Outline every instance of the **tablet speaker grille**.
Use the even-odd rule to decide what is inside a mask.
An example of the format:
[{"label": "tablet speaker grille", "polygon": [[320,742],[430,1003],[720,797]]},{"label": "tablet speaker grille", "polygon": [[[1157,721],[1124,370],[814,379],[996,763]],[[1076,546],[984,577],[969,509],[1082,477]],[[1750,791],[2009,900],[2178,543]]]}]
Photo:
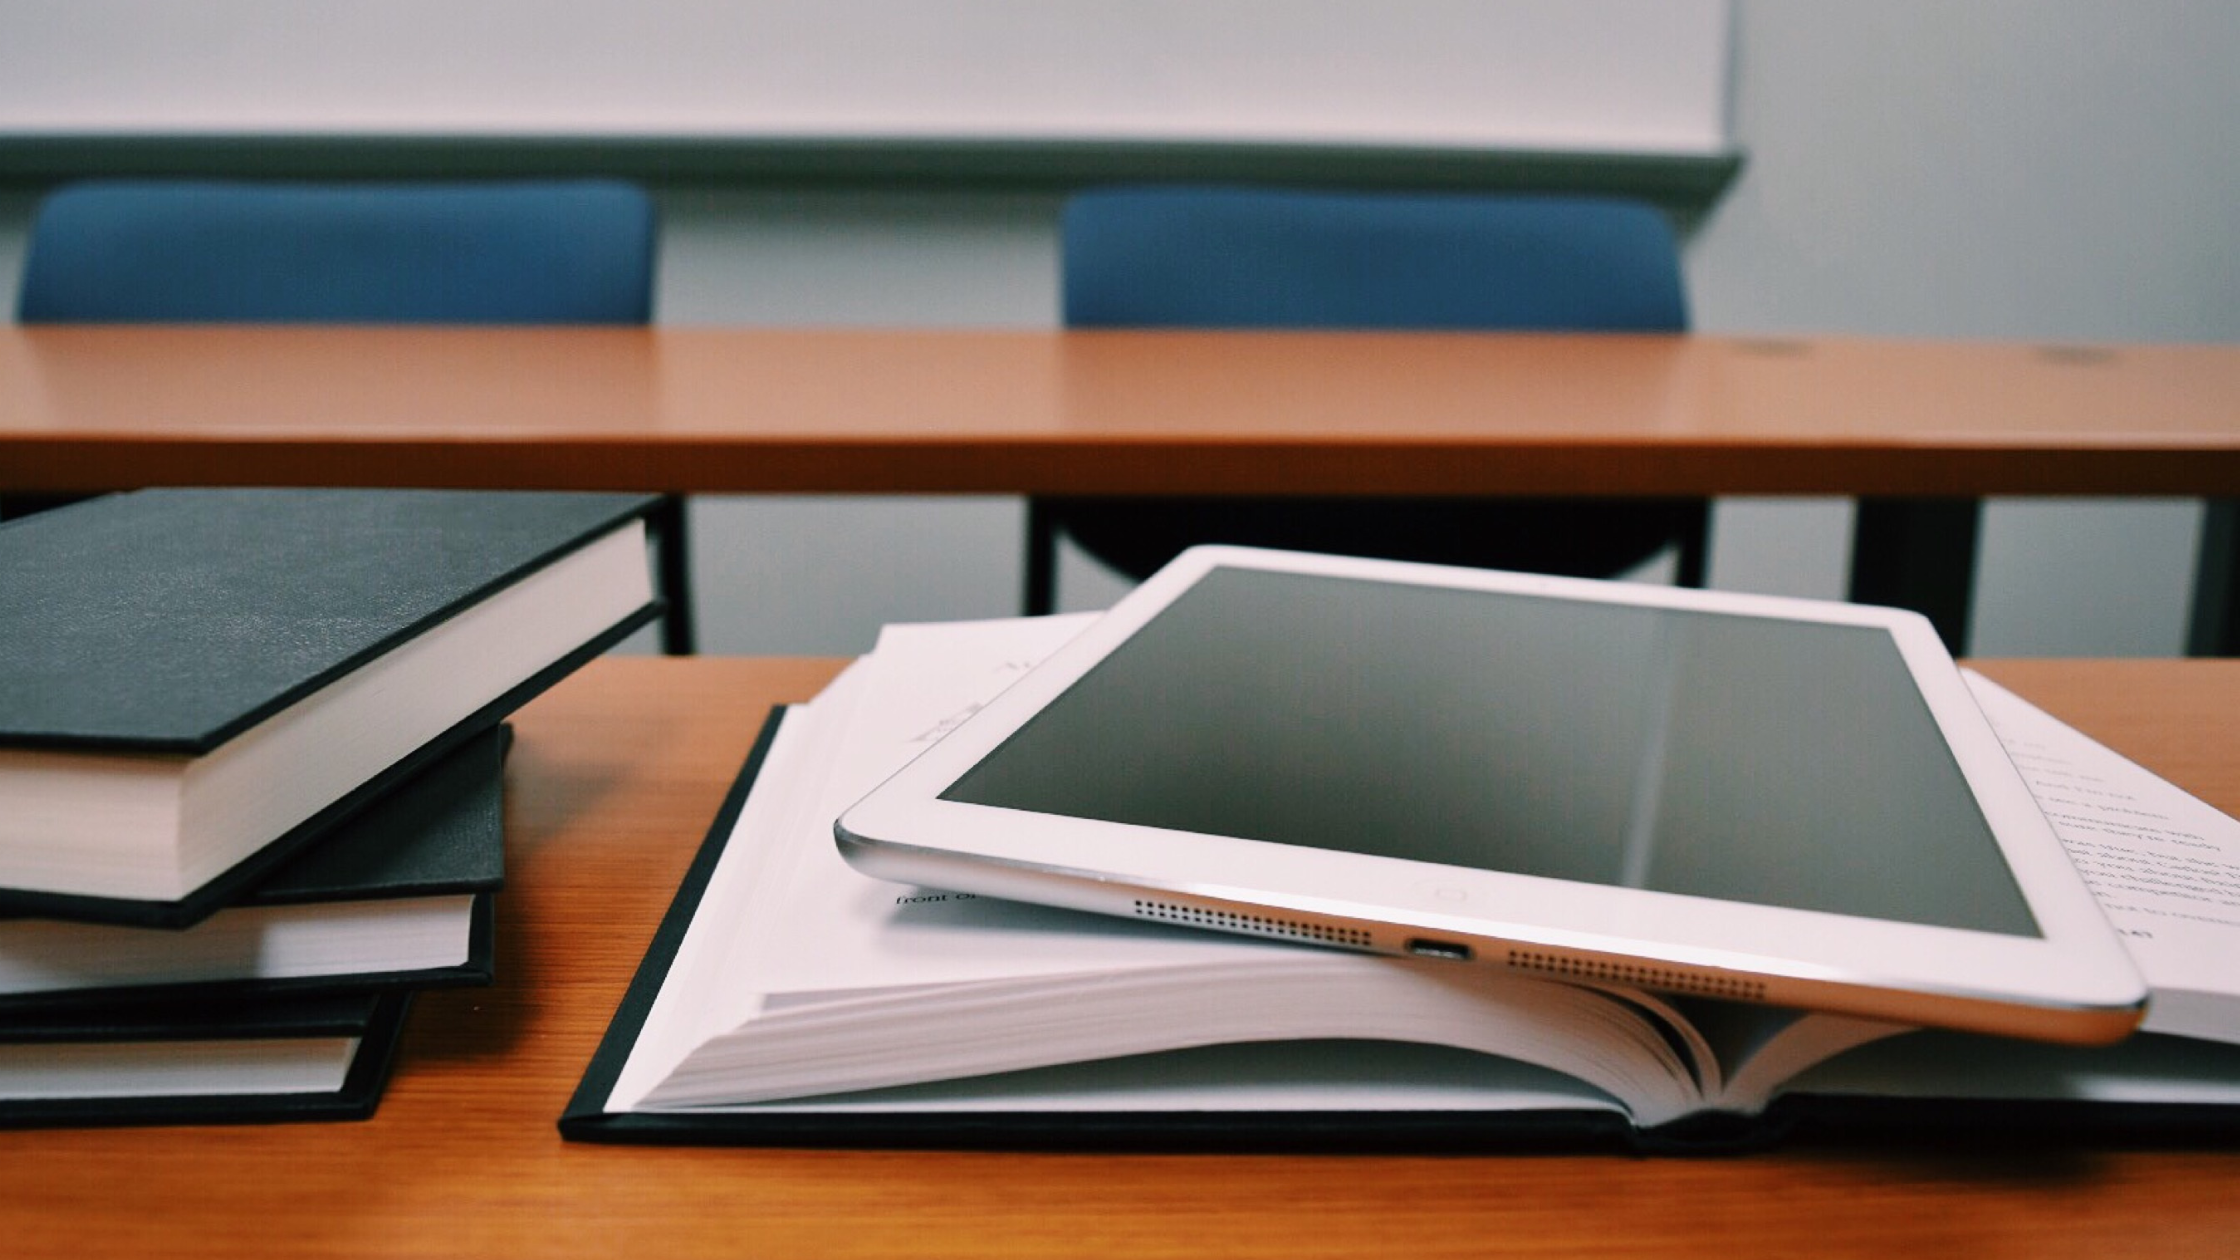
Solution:
[{"label": "tablet speaker grille", "polygon": [[1732,1000],[1763,1001],[1766,992],[1763,982],[1670,969],[1649,965],[1579,959],[1524,950],[1510,950],[1506,960],[1510,967],[1574,979],[1618,984]]},{"label": "tablet speaker grille", "polygon": [[1134,903],[1134,911],[1137,917],[1176,924],[1315,942],[1325,944],[1364,949],[1371,947],[1371,933],[1359,929],[1243,913],[1209,909],[1138,898]]}]

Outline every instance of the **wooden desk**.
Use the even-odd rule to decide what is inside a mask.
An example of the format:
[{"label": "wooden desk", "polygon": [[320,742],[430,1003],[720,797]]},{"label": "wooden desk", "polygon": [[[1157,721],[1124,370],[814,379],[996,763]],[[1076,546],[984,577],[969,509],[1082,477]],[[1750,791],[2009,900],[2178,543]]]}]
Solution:
[{"label": "wooden desk", "polygon": [[[2229,1253],[2240,1232],[2240,1151],[2096,1151],[2060,1148],[1945,1156],[1928,1151],[1801,1149],[1741,1158],[1078,1155],[625,1148],[562,1144],[553,1126],[768,704],[811,695],[838,662],[628,658],[601,660],[522,712],[508,774],[509,883],[500,900],[500,983],[493,989],[429,994],[413,1013],[398,1073],[378,1116],[363,1125],[0,1133],[0,1235],[9,1256],[1073,1255],[1180,1256],[1748,1255],[2183,1256]],[[2240,661],[2008,663],[1986,672],[2228,811],[2240,810]]]},{"label": "wooden desk", "polygon": [[[17,326],[0,329],[0,492],[84,490],[166,484],[505,486],[719,492],[1696,496],[1811,493],[1864,497],[1857,596],[1964,617],[1980,495],[2240,495],[2240,346],[2069,348],[2024,345],[1648,336],[1189,332],[870,331]],[[2228,596],[2231,566],[2220,558],[2213,592]]]}]

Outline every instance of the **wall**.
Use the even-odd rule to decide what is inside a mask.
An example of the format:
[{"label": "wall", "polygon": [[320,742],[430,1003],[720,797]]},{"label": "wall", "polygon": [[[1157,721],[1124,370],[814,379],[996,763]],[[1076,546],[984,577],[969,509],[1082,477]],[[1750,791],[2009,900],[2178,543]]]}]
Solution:
[{"label": "wall", "polygon": [[[668,189],[660,195],[665,237],[657,300],[659,320],[679,323],[1045,327],[1057,323],[1056,195],[942,193],[876,194]],[[1024,512],[1018,499],[835,498],[823,499],[702,496],[690,503],[705,650],[713,652],[840,653],[863,650],[886,621],[1004,616],[1018,612]]]},{"label": "wall", "polygon": [[[1685,260],[1699,328],[1712,332],[1793,332],[2070,340],[2231,340],[2240,336],[2240,292],[2232,259],[2240,184],[2239,7],[2169,0],[2107,7],[2084,0],[1941,3],[1744,2],[1738,16],[1733,128],[1750,160],[1738,182],[1689,235]],[[680,187],[659,188],[666,226],[657,318],[680,323],[1047,325],[1055,320],[1055,196],[1018,194],[828,192]],[[862,648],[882,620],[1005,615],[1017,609],[1019,510],[1016,500],[776,500],[711,497],[693,504],[709,651],[844,652]],[[2198,509],[2193,504],[2000,502],[1986,521],[1974,650],[1986,654],[2169,654],[2181,647]],[[1721,587],[1840,595],[1850,512],[1841,502],[1725,501],[1716,517],[1712,580]],[[11,291],[27,198],[0,195],[0,291]],[[1070,606],[1094,605],[1115,591],[1070,561],[1062,587]]]},{"label": "wall", "polygon": [[1721,149],[1729,0],[1326,0],[1306,9],[1292,0],[942,0],[940,4],[847,0],[398,0],[366,5],[306,4],[299,0],[11,0],[8,40],[0,40],[0,133],[743,137],[753,141],[999,138],[1012,143],[1140,141],[1701,152]]}]

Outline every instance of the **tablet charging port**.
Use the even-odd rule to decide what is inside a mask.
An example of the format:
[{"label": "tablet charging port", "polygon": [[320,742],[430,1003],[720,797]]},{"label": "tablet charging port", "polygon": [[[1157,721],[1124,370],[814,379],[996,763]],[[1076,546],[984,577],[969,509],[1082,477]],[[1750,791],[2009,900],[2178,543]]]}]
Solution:
[{"label": "tablet charging port", "polygon": [[1407,943],[1407,951],[1411,954],[1424,957],[1445,959],[1457,961],[1469,961],[1472,957],[1472,950],[1468,945],[1425,938],[1412,938]]}]

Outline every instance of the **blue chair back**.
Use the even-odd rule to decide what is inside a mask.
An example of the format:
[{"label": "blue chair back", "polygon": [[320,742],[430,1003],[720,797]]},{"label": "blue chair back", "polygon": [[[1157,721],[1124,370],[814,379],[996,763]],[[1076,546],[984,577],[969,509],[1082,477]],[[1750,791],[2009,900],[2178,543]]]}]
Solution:
[{"label": "blue chair back", "polygon": [[[1660,213],[1639,203],[1607,198],[1516,194],[1366,193],[1181,186],[1091,190],[1074,196],[1063,213],[1062,312],[1069,327],[1685,332],[1688,316],[1674,235]],[[1140,580],[1195,542],[1227,542],[1601,577],[1614,576],[1676,544],[1681,585],[1703,584],[1709,511],[1704,500],[1552,501],[1300,499],[1215,496],[1148,501],[1038,497],[1029,500],[1024,605],[1029,614],[1053,611],[1060,534],[1119,573]]]},{"label": "blue chair back", "polygon": [[97,181],[60,188],[43,202],[32,225],[17,313],[23,322],[193,322],[643,324],[650,319],[655,218],[649,197],[635,186],[605,181],[437,185],[315,185],[174,181]]},{"label": "blue chair back", "polygon": [[1070,200],[1063,215],[1064,320],[1070,326],[1409,329],[1684,332],[1689,321],[1673,233],[1661,214],[1640,203],[1607,198],[1524,195],[1352,193],[1185,187],[1091,190]]}]

